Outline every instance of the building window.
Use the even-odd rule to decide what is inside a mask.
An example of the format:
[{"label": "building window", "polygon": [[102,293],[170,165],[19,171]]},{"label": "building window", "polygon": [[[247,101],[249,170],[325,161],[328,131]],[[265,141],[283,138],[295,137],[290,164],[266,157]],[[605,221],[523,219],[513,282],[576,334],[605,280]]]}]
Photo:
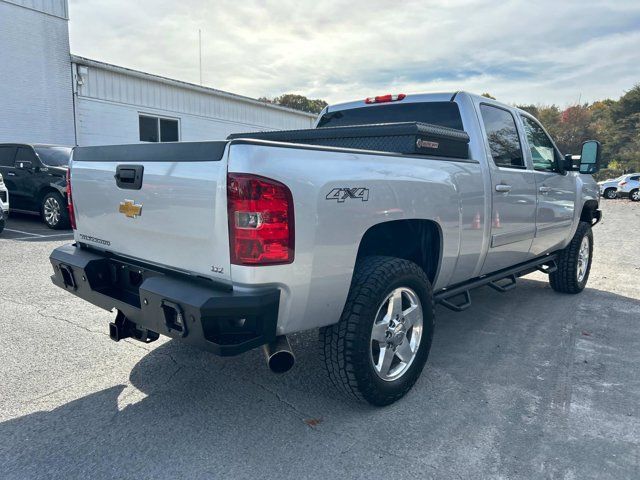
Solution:
[{"label": "building window", "polygon": [[179,141],[179,121],[176,119],[163,118],[145,115],[139,115],[139,123],[140,141],[147,142],[174,142]]}]

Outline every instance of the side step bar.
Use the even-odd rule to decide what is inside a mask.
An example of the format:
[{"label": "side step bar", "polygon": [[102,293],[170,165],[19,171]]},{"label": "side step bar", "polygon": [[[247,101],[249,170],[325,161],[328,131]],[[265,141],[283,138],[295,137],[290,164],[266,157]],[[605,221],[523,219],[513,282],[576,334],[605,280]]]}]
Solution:
[{"label": "side step bar", "polygon": [[[556,262],[557,254],[554,253],[520,264],[449,287],[438,292],[434,296],[436,303],[457,312],[465,310],[471,306],[471,299],[470,290],[487,285],[497,291],[503,293],[514,289],[516,286],[517,277],[531,273],[537,270],[547,274],[557,271],[557,266]],[[460,301],[456,302],[452,301],[455,297],[460,297]]]}]

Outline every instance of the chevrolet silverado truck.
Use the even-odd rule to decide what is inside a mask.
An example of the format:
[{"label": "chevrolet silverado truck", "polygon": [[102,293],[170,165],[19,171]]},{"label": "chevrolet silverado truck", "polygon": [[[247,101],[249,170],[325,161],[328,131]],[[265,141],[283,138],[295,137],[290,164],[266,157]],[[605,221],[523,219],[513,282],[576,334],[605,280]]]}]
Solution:
[{"label": "chevrolet silverado truck", "polygon": [[295,361],[286,335],[318,328],[320,353],[333,384],[348,395],[375,405],[387,405],[402,397],[414,384],[427,360],[434,331],[434,305],[439,304],[458,312],[471,306],[471,290],[485,284],[503,293],[515,287],[518,277],[537,270],[548,274],[552,290],[573,295],[585,289],[593,256],[592,226],[600,220],[598,186],[590,175],[598,170],[600,147],[597,141],[585,141],[579,161],[563,156],[540,123],[526,112],[480,96],[461,92],[444,94],[386,95],[328,107],[320,114],[315,129],[239,134],[223,141],[84,147],[74,149],[67,184],[69,215],[76,243],[55,249],[51,255],[54,284],[116,315],[109,332],[113,341],[129,337],[148,343],[162,334],[225,357],[262,347],[273,372],[285,372]]}]

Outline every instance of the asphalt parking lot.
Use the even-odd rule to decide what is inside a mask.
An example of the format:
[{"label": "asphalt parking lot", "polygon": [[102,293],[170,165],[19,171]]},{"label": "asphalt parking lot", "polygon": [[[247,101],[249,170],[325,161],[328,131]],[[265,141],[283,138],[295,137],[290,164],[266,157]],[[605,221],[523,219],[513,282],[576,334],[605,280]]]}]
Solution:
[{"label": "asphalt parking lot", "polygon": [[316,331],[293,336],[292,343],[298,362],[292,371],[279,377],[269,373],[259,350],[225,360],[163,339],[147,346],[130,340],[114,344],[108,337],[107,324],[114,316],[51,286],[48,256],[53,248],[69,241],[70,233],[50,231],[30,217],[11,218],[0,240],[0,476],[4,479],[45,478],[395,478],[475,478],[640,479],[640,295],[640,205],[625,201],[604,201],[604,221],[595,228],[595,259],[588,288],[577,297],[554,293],[541,273],[522,278],[517,289],[504,295],[485,287],[473,293],[474,307],[460,314],[438,308],[437,328],[430,359],[420,380],[406,398],[383,410],[349,402],[334,393],[317,358]]}]

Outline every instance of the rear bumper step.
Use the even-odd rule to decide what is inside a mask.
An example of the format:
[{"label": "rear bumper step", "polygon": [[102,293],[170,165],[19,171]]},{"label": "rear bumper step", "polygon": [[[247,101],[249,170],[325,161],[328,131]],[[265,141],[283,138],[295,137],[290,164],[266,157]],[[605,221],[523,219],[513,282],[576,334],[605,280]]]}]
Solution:
[{"label": "rear bumper step", "polygon": [[72,245],[65,245],[54,250],[50,257],[54,272],[52,279],[54,284],[91,303],[107,310],[117,309],[134,327],[121,320],[119,325],[117,319],[110,328],[114,339],[136,337],[135,331],[156,333],[179,339],[186,343],[222,356],[236,355],[275,340],[280,293],[276,288],[237,290],[225,290],[206,285],[204,281],[177,274],[173,275],[150,267],[134,264],[127,260],[88,250]]}]

